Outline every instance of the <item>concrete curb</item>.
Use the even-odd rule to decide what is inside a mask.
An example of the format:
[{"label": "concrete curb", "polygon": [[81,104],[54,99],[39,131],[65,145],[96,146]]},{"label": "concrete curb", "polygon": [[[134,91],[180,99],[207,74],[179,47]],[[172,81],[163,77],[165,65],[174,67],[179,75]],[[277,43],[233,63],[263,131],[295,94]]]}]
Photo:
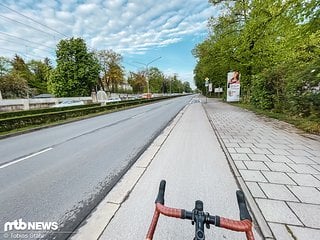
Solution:
[{"label": "concrete curb", "polygon": [[244,193],[246,197],[247,202],[256,222],[260,229],[259,229],[264,239],[273,240],[275,240],[271,230],[261,212],[244,181],[239,172],[236,166],[221,137],[213,122],[210,117],[206,108],[204,104],[202,104],[203,107],[205,111],[206,115],[215,134],[219,142],[222,149],[225,154],[228,161],[230,167],[235,177],[235,179],[239,187]]},{"label": "concrete curb", "polygon": [[151,144],[148,148],[133,165],[108,194],[91,213],[77,230],[69,239],[73,240],[92,239],[99,239],[110,222],[122,205],[128,198],[131,192],[150,164],[170,134],[173,129],[179,121],[189,105],[187,105],[179,112],[173,120]]}]

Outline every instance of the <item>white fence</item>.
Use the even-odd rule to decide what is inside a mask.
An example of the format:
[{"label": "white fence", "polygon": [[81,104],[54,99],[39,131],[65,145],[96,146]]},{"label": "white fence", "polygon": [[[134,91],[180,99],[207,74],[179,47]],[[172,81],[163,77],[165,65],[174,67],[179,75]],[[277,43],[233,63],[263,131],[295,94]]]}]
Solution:
[{"label": "white fence", "polygon": [[71,99],[74,100],[81,100],[85,102],[83,103],[92,103],[92,97],[71,97],[69,98],[49,98],[29,99],[8,99],[0,100],[0,112],[14,111],[25,110],[35,109],[42,108],[48,108],[65,100]]}]

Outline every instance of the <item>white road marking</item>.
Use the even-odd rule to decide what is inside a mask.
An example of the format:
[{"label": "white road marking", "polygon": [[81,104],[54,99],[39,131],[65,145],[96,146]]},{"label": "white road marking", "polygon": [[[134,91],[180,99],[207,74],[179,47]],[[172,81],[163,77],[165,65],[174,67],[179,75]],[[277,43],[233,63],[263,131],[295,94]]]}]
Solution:
[{"label": "white road marking", "polygon": [[14,161],[7,163],[1,166],[0,165],[0,169],[2,169],[9,166],[17,163],[28,159],[41,154],[51,150],[54,149],[50,147],[50,148],[45,149],[36,153],[34,153],[28,156],[24,157],[20,159],[18,159]]}]

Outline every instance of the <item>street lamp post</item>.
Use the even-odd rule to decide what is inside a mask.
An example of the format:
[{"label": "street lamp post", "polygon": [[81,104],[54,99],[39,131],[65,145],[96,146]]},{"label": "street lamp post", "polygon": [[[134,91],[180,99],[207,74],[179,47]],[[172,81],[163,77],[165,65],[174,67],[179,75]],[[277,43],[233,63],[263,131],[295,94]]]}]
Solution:
[{"label": "street lamp post", "polygon": [[160,57],[154,59],[148,63],[147,64],[140,62],[136,62],[136,63],[144,65],[146,68],[146,73],[147,89],[147,98],[149,98],[150,94],[149,82],[148,75],[148,68],[150,64],[160,59],[161,57],[162,59],[161,55]]}]

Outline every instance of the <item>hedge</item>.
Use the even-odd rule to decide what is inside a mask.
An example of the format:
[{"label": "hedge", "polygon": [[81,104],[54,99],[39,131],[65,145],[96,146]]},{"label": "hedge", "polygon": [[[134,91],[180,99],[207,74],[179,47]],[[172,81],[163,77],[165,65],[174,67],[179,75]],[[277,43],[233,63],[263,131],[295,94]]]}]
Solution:
[{"label": "hedge", "polygon": [[91,104],[87,105],[83,105],[73,106],[54,108],[47,108],[28,110],[16,111],[10,112],[6,112],[0,113],[0,119],[13,118],[13,117],[24,116],[28,116],[32,115],[39,114],[54,112],[58,112],[75,109],[86,108],[91,107],[100,106],[100,104]]},{"label": "hedge", "polygon": [[[35,126],[43,124],[47,124],[59,121],[77,117],[85,116],[85,115],[97,113],[124,107],[138,105],[147,102],[151,102],[166,99],[170,97],[163,97],[159,98],[147,99],[142,99],[126,101],[112,103],[104,106],[92,106],[84,108],[85,107],[75,109],[71,109],[68,106],[68,109],[64,108],[60,111],[52,112],[43,112],[35,114],[23,116],[17,116],[9,118],[4,119],[0,119],[0,133],[9,131],[30,126]],[[47,110],[46,108],[42,110]]]}]

